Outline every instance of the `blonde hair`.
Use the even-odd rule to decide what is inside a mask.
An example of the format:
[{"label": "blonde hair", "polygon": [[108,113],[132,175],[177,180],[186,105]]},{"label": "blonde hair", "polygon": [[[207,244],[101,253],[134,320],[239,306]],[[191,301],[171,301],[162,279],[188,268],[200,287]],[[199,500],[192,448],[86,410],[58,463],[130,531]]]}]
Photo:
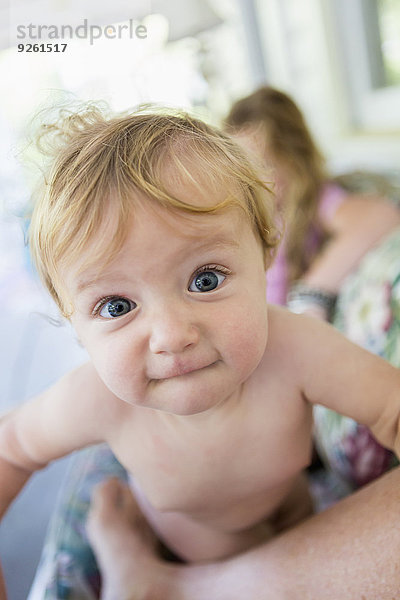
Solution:
[{"label": "blonde hair", "polygon": [[325,162],[310,133],[300,110],[291,98],[282,92],[270,87],[262,87],[250,95],[236,102],[232,107],[226,119],[227,129],[236,131],[254,125],[264,136],[265,144],[275,161],[286,168],[290,175],[286,184],[283,210],[286,223],[286,256],[288,261],[290,282],[302,276],[310,265],[315,255],[310,253],[308,235],[312,227],[316,227],[322,242],[328,237],[319,221],[317,209],[322,186],[326,181]]},{"label": "blonde hair", "polygon": [[[169,209],[192,213],[215,213],[231,206],[240,206],[263,245],[266,267],[272,259],[279,235],[274,223],[272,193],[236,143],[222,132],[187,114],[168,111],[158,112],[147,109],[132,114],[108,115],[97,108],[90,107],[74,113],[63,111],[55,123],[42,126],[39,138],[43,148],[43,141],[50,142],[52,163],[45,181],[37,194],[29,233],[31,253],[40,277],[65,316],[72,315],[72,303],[67,304],[59,272],[60,266],[71,265],[81,257],[88,243],[95,238],[112,198],[113,206],[117,212],[117,224],[111,245],[95,257],[96,261],[105,260],[107,265],[122,246],[129,226],[129,217],[133,212],[138,193]],[[211,206],[194,205],[171,194],[166,185],[165,170],[172,168],[173,175],[182,181],[189,181],[200,189],[203,181],[219,190],[227,190],[223,201]]]}]

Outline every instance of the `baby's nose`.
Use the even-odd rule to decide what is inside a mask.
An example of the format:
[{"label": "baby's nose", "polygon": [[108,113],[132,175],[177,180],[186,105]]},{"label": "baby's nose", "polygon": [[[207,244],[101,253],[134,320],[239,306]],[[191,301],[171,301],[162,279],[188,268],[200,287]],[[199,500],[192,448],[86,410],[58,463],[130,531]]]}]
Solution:
[{"label": "baby's nose", "polygon": [[157,313],[153,318],[151,324],[151,332],[149,346],[152,353],[156,354],[161,353],[178,354],[182,352],[187,348],[196,344],[199,339],[199,331],[197,326],[193,323],[188,311],[176,307],[162,310]]}]

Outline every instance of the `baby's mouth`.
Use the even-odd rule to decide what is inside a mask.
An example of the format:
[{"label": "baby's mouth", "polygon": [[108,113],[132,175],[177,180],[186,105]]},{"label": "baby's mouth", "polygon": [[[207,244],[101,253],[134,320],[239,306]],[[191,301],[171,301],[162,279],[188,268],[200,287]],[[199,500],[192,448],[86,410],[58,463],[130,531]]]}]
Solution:
[{"label": "baby's mouth", "polygon": [[212,361],[214,362],[203,364],[195,365],[188,363],[175,363],[171,368],[167,369],[161,373],[156,376],[150,379],[157,380],[166,380],[174,378],[183,376],[192,373],[206,369],[214,364],[218,361]]}]

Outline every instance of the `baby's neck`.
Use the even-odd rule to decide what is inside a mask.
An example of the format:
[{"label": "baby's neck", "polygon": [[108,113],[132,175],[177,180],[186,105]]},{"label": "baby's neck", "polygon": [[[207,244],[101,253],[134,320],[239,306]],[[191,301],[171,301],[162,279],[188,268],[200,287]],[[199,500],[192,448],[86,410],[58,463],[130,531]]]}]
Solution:
[{"label": "baby's neck", "polygon": [[192,428],[195,432],[204,428],[208,428],[211,421],[213,426],[225,423],[228,418],[232,418],[242,408],[242,400],[243,386],[239,386],[234,392],[217,404],[206,410],[197,413],[186,415],[180,415],[157,410],[159,418],[165,423],[178,428]]}]

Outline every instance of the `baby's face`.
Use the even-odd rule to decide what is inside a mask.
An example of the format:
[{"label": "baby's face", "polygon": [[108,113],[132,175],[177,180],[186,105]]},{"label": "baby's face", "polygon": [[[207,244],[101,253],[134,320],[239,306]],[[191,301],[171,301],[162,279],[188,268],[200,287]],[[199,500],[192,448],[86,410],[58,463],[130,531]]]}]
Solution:
[{"label": "baby's face", "polygon": [[[102,271],[89,269],[77,276],[77,269],[71,268],[64,273],[65,285],[72,291],[75,307],[72,322],[102,380],[115,395],[130,404],[153,408],[180,415],[196,414],[217,406],[235,395],[260,362],[266,348],[267,336],[267,316],[265,294],[265,274],[262,249],[246,219],[239,209],[229,209],[218,215],[186,215],[173,214],[160,206],[137,207],[125,243],[113,262]],[[98,242],[107,245],[107,225]]]}]

